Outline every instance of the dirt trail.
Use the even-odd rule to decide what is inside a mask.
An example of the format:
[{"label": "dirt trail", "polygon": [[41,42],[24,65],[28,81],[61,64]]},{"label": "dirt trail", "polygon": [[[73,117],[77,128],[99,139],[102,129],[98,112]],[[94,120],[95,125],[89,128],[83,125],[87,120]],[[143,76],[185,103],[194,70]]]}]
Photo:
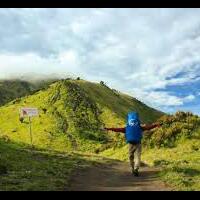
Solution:
[{"label": "dirt trail", "polygon": [[172,190],[168,187],[157,177],[158,169],[151,168],[144,166],[140,169],[141,173],[139,177],[135,177],[130,174],[129,164],[124,162],[114,161],[110,164],[102,164],[76,172],[70,182],[70,186],[68,187],[68,191],[168,191]]}]

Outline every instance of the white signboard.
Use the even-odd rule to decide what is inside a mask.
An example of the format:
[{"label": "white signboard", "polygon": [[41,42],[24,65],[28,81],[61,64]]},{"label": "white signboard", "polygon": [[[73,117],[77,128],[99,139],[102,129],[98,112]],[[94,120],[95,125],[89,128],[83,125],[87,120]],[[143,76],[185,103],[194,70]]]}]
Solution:
[{"label": "white signboard", "polygon": [[21,108],[21,116],[24,117],[28,116],[29,117],[38,116],[39,113],[37,108]]}]

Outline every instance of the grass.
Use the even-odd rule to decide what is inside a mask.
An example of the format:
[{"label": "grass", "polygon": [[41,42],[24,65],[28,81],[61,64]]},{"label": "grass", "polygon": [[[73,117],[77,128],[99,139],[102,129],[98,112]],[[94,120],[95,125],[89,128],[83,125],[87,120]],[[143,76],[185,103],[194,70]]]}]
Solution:
[{"label": "grass", "polygon": [[89,155],[51,151],[36,148],[32,149],[27,145],[8,142],[0,138],[0,190],[3,191],[62,191],[67,189],[69,180],[71,175],[74,170],[84,168],[95,164],[101,162],[105,162],[105,161],[96,156]]},{"label": "grass", "polygon": [[[200,152],[199,148],[200,144],[200,140],[192,139],[191,140],[187,140],[178,144],[176,147],[170,148],[163,147],[159,148],[151,148],[153,149],[143,147],[142,160],[144,162],[150,166],[155,167],[159,167],[161,170],[159,174],[158,174],[160,178],[175,190],[188,191],[200,191]],[[119,159],[123,161],[128,161],[128,145],[118,148],[111,148],[103,152],[101,155],[114,159]]]},{"label": "grass", "polygon": [[[125,115],[131,110],[138,111],[144,123],[153,121],[164,114],[145,105],[133,98],[115,91],[102,84],[92,83],[80,80],[62,80],[45,87],[45,89],[40,90],[31,95],[16,99],[8,103],[0,108],[0,173],[2,173],[0,177],[0,190],[63,190],[67,187],[67,183],[73,170],[100,162],[106,162],[101,157],[101,152],[109,153],[112,148],[118,149],[124,147],[124,140],[123,135],[111,133],[105,133],[100,130],[103,126],[112,127],[121,127],[125,126]],[[19,119],[19,109],[23,107],[37,107],[39,110],[39,116],[32,119],[32,125],[34,149],[31,152],[28,119],[24,119],[22,123]],[[92,154],[96,152],[100,156]],[[124,153],[121,157],[125,156]]]},{"label": "grass", "polygon": [[[142,161],[149,165],[149,166],[156,167],[160,168],[160,173],[158,174],[160,178],[170,186],[171,186],[173,190],[190,191],[200,191],[200,129],[195,129],[191,134],[190,138],[183,136],[176,140],[175,144],[171,145],[163,146],[155,146],[151,147],[147,145],[146,139],[149,139],[149,137],[145,138],[143,142],[143,146]],[[123,161],[128,161],[128,145],[114,148],[110,148],[104,151],[101,155],[115,159],[119,159]],[[153,131],[156,132],[157,130]]]},{"label": "grass", "polygon": [[56,80],[51,79],[42,81],[32,82],[24,81],[17,79],[11,79],[9,80],[0,80],[0,106],[2,106],[11,101],[18,98],[33,94],[37,91],[41,90],[42,89],[48,88],[49,85],[56,81]]},{"label": "grass", "polygon": [[[56,82],[45,89],[38,91],[32,95],[16,99],[0,108],[0,190],[64,190],[66,187],[73,170],[88,166],[105,161],[101,156],[114,159],[118,159],[128,161],[128,147],[125,143],[123,134],[110,133],[105,133],[100,130],[103,126],[112,127],[125,127],[126,113],[131,111],[138,111],[143,123],[152,123],[164,114],[147,106],[133,98],[109,88],[104,84],[91,83],[83,80],[64,80]],[[160,119],[164,124],[162,128],[156,129],[145,137],[143,143],[143,151],[142,158],[147,164],[161,168],[160,178],[165,181],[177,190],[200,190],[200,126],[200,118],[189,113],[178,112],[175,116],[164,116]],[[39,110],[39,116],[32,119],[33,137],[34,148],[31,152],[28,120],[25,118],[22,124],[19,119],[19,109],[22,107],[37,107]]]},{"label": "grass", "polygon": [[143,158],[145,162],[153,166],[157,166],[163,168],[159,176],[166,182],[178,190],[200,191],[200,150],[199,152],[200,141],[195,139],[191,139],[184,141],[180,142],[176,147],[172,148],[159,148],[147,149],[144,151]]},{"label": "grass", "polygon": [[[73,151],[94,152],[109,141],[114,145],[119,140],[121,141],[120,136],[116,136],[116,134],[105,133],[99,130],[102,126],[110,126],[121,127],[125,125],[125,118],[124,116],[131,108],[135,110],[138,107],[136,102],[129,97],[120,94],[116,94],[110,89],[99,84],[91,83],[84,81],[65,80],[54,83],[47,89],[38,91],[33,95],[27,96],[13,101],[0,108],[0,136],[8,137],[15,142],[23,142],[30,145],[29,127],[27,118],[22,124],[19,120],[19,109],[22,107],[37,107],[39,110],[39,117],[32,118],[33,140],[34,144],[37,148],[50,149],[64,152]],[[161,115],[162,114],[146,106],[141,104],[140,107],[143,107],[147,111],[149,116],[154,116],[151,120]],[[145,113],[140,112],[142,117]],[[120,116],[119,113],[123,113]]]},{"label": "grass", "polygon": [[[139,113],[140,115],[141,121],[144,123],[150,123],[156,120],[164,114],[164,113],[149,107],[144,104],[136,99],[132,97],[125,94],[123,94],[115,90],[111,89],[104,85],[96,83],[93,83],[85,81],[80,81],[76,83],[85,90],[93,100],[103,107],[106,108],[111,111],[125,122],[127,115],[128,111],[135,111]],[[110,114],[109,117],[110,119]]]},{"label": "grass", "polygon": [[4,81],[0,80],[0,105],[3,105],[8,102],[19,97],[24,96],[31,93],[31,84],[28,83],[24,81],[16,80],[10,80]]}]

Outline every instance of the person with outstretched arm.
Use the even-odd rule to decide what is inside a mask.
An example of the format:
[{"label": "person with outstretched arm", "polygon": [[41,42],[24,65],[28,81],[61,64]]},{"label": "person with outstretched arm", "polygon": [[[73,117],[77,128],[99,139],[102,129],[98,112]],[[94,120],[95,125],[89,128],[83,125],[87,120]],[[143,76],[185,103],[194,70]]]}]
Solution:
[{"label": "person with outstretched arm", "polygon": [[150,130],[157,127],[160,127],[161,124],[160,123],[156,123],[148,125],[144,125],[140,124],[139,116],[137,112],[131,112],[129,113],[128,114],[127,123],[126,127],[120,128],[104,128],[104,130],[117,132],[121,133],[125,133],[126,142],[129,144],[129,159],[132,173],[134,176],[138,176],[139,175],[139,171],[141,159],[142,144],[141,146],[142,135],[143,131]]}]

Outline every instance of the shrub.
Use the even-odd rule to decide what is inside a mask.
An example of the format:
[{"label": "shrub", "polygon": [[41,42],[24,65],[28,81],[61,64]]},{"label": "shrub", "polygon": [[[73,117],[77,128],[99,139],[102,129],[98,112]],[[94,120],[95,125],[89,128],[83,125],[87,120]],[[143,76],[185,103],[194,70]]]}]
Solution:
[{"label": "shrub", "polygon": [[101,86],[102,85],[106,85],[105,84],[103,81],[100,81]]},{"label": "shrub", "polygon": [[174,147],[176,143],[177,140],[187,138],[191,138],[200,127],[200,118],[197,116],[189,112],[185,112],[179,111],[172,115],[166,115],[161,117],[158,121],[163,124],[161,128],[157,128],[152,131],[149,131],[149,135],[144,137],[144,142],[143,142],[146,146],[153,147],[157,146],[158,147]]}]

